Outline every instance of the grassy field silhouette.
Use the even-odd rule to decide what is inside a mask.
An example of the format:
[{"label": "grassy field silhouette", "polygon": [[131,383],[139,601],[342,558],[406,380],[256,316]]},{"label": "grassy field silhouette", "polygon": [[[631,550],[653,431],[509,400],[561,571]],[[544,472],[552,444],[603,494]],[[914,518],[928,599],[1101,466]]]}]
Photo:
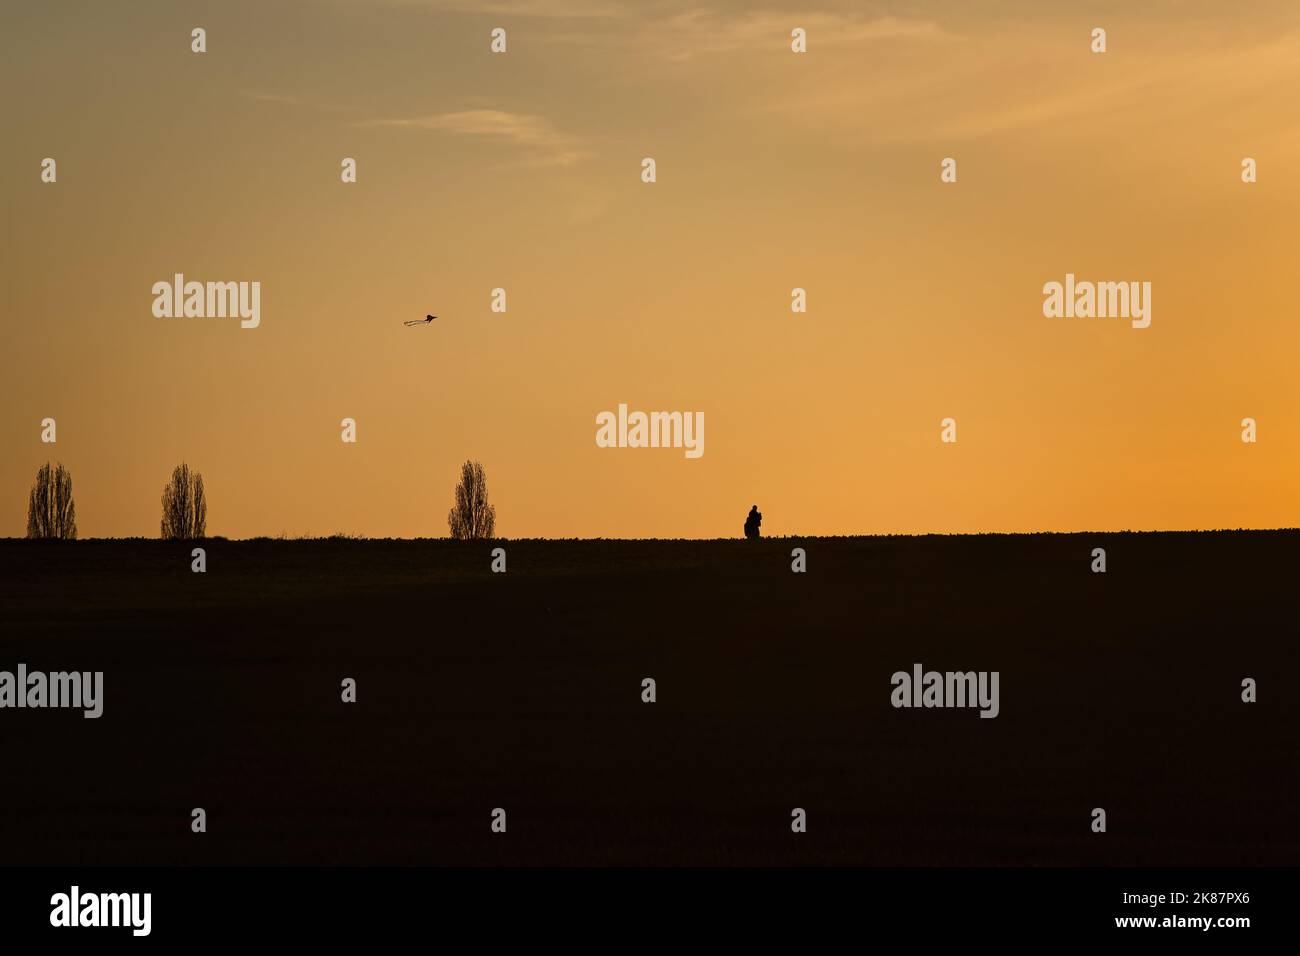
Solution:
[{"label": "grassy field silhouette", "polygon": [[[638,541],[273,540],[0,542],[0,668],[104,670],[104,717],[85,721],[78,712],[10,710],[4,716],[7,799],[0,811],[0,842],[10,863],[604,864],[1127,865],[1284,865],[1300,856],[1294,607],[1298,531]],[[894,710],[889,675],[918,663],[941,670],[1000,670],[1001,715],[989,721],[973,710]],[[1107,809],[1108,833],[1089,832],[1091,808]],[[507,548],[508,573],[488,571],[494,546]],[[191,808],[206,808],[208,833],[190,833]],[[791,547],[807,549],[808,573],[791,573]],[[489,832],[492,808],[508,810],[507,834]],[[207,548],[207,573],[190,572],[192,546]],[[808,810],[808,833],[790,833],[792,808]],[[1092,548],[1107,548],[1108,572],[1090,573]],[[1259,703],[1241,702],[1242,678],[1258,680]],[[357,703],[340,702],[342,678],[357,680]],[[641,702],[642,678],[657,680],[658,702]]]}]

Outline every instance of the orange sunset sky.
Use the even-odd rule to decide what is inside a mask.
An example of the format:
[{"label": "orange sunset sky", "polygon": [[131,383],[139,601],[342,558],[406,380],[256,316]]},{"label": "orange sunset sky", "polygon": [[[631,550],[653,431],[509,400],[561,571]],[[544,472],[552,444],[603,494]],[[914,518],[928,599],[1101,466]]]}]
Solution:
[{"label": "orange sunset sky", "polygon": [[[1297,526],[1300,522],[1300,331],[1296,289],[1300,194],[1300,7],[1293,0],[1150,2],[619,3],[605,0],[272,0],[5,3],[3,7],[3,296],[0,535],[23,535],[27,492],[40,463],[62,460],[72,471],[81,537],[158,535],[162,485],[182,459],[205,476],[209,535],[443,536],[460,461],[483,461],[503,536],[735,536],[754,502],[768,535]],[[598,449],[595,416],[622,403],[639,410],[704,411],[705,455],[690,461],[678,449]],[[235,319],[154,318],[151,286],[180,272],[189,279],[261,282],[261,327],[244,330]],[[1070,272],[1082,279],[1152,282],[1152,323],[1043,317],[1043,285]],[[957,419],[958,443],[940,443],[940,419]],[[807,289],[808,313],[790,313],[791,288]],[[490,30],[507,29],[508,53],[490,53]],[[57,419],[57,445],[41,444],[42,418]],[[790,52],[792,28],[808,30],[808,53]],[[342,158],[358,160],[358,183],[340,182]],[[492,288],[507,289],[508,313],[489,311]],[[340,442],[342,418],[357,419],[358,443]],[[1105,27],[1109,52],[1092,54],[1090,31]],[[958,182],[939,182],[945,156],[958,160]],[[1241,182],[1242,157],[1258,161],[1258,183]],[[1258,420],[1258,443],[1239,440],[1245,416]],[[658,182],[641,183],[641,158],[656,159]],[[40,182],[43,158],[56,159],[58,182]],[[191,29],[202,26],[208,52],[191,53]],[[429,311],[440,316],[430,328],[402,327]]]}]

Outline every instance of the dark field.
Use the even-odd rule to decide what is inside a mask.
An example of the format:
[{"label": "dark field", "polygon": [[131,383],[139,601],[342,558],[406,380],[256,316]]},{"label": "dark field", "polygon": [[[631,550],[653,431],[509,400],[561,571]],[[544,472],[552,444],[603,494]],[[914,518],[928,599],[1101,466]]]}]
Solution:
[{"label": "dark field", "polygon": [[[7,863],[1130,865],[1293,865],[1300,861],[1300,709],[1296,700],[1298,531],[716,541],[507,541],[508,573],[489,573],[490,545],[431,541],[206,541],[208,573],[190,573],[190,545],[154,541],[0,542],[0,670],[104,670],[104,717],[86,721],[80,711],[0,709],[0,859]],[[980,720],[977,710],[892,709],[890,675],[919,661],[929,670],[1000,670],[1000,717]],[[807,548],[808,573],[790,573],[790,549]],[[1107,548],[1108,573],[1090,573],[1090,550]],[[808,833],[790,833],[791,808],[808,810]],[[208,833],[190,833],[191,808],[207,809]],[[1108,833],[1090,833],[1091,808],[1107,809]],[[507,809],[508,833],[490,833],[492,808]],[[641,678],[657,679],[658,703],[641,703]],[[342,678],[358,680],[358,703],[340,702]],[[1258,680],[1259,703],[1241,702],[1242,678]]]}]

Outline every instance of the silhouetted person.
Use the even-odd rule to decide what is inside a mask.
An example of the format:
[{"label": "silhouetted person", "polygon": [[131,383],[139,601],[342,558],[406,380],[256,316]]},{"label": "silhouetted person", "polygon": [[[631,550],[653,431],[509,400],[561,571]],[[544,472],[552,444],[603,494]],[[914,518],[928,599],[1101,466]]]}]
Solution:
[{"label": "silhouetted person", "polygon": [[757,505],[753,505],[748,515],[744,525],[744,533],[746,538],[756,538],[760,537],[760,527],[762,519],[762,514],[757,510]]}]

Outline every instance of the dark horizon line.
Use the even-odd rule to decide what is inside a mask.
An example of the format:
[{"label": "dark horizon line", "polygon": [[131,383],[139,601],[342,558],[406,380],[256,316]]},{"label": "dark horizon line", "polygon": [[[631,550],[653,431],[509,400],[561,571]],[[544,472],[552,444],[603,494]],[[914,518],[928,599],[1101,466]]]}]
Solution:
[{"label": "dark horizon line", "polygon": [[[497,536],[474,539],[460,539],[447,536],[421,536],[409,537],[371,536],[338,532],[326,535],[276,536],[267,535],[233,538],[220,535],[206,535],[198,538],[170,539],[153,536],[80,537],[75,539],[35,539],[22,536],[0,536],[0,543],[23,542],[41,543],[144,542],[182,543],[196,541],[217,541],[234,543],[351,541],[357,542],[452,542],[465,544],[491,542],[701,542],[748,541],[744,536],[708,537],[519,537]],[[1300,527],[1239,527],[1234,528],[1146,529],[1089,529],[1062,531],[901,532],[895,533],[791,534],[763,536],[756,541],[910,538],[944,537],[951,538],[1105,535],[1140,534],[1280,534],[1300,531]]]}]

